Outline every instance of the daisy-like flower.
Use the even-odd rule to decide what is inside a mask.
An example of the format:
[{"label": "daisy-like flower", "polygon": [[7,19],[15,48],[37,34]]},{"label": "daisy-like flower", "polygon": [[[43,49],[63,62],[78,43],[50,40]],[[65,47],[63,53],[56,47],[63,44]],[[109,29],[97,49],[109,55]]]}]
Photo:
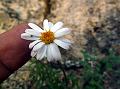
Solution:
[{"label": "daisy-like flower", "polygon": [[21,38],[26,40],[30,40],[34,41],[29,44],[29,48],[32,49],[31,54],[32,57],[35,57],[35,55],[37,59],[40,60],[44,58],[45,57],[47,57],[47,60],[50,61],[56,60],[56,61],[61,59],[61,54],[58,47],[59,46],[65,49],[69,49],[70,44],[71,46],[71,41],[67,39],[66,39],[62,37],[70,33],[71,32],[70,29],[66,28],[62,28],[63,24],[62,22],[58,22],[54,25],[46,19],[46,20],[43,21],[43,29],[40,28],[40,27],[33,23],[28,23],[28,24],[31,28],[32,29],[27,29],[24,31],[26,32],[21,34]]}]

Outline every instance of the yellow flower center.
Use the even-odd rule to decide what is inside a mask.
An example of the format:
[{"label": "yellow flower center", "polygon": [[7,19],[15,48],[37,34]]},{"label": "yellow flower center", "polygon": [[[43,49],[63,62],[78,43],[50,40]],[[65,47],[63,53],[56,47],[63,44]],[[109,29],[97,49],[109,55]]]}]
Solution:
[{"label": "yellow flower center", "polygon": [[40,41],[41,39],[45,44],[49,44],[52,43],[55,38],[54,35],[54,33],[49,30],[49,31],[41,33],[40,37]]}]

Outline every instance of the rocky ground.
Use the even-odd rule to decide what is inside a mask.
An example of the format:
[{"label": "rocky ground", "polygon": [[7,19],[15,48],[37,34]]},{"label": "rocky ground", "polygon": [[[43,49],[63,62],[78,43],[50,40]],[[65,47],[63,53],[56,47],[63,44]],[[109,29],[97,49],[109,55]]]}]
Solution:
[{"label": "rocky ground", "polygon": [[[119,55],[120,53],[120,0],[0,0],[0,33],[5,32],[5,31],[10,29],[14,26],[20,23],[27,22],[34,22],[40,25],[41,25],[42,21],[46,18],[53,22],[62,21],[64,22],[66,27],[68,27],[72,29],[72,35],[67,37],[70,39],[74,41],[74,43],[69,51],[63,53],[66,55],[62,56],[66,59],[75,58],[82,58],[82,56],[80,53],[81,50],[84,49],[88,50],[90,53],[94,53],[93,49],[97,49],[99,53],[107,54],[109,48],[115,48]],[[26,72],[26,68],[22,67],[24,68],[22,69],[14,74],[7,80],[6,81],[8,82],[17,80],[18,83],[22,83],[22,80],[18,81],[17,78],[20,74],[21,80],[22,78],[22,73]],[[24,85],[29,85],[29,84],[28,80],[25,81],[23,77],[24,84],[20,86],[28,87]],[[13,88],[14,85],[15,84],[9,84],[12,88],[6,88],[8,89],[19,89],[21,88],[16,88],[16,86]],[[12,76],[16,76],[14,80],[12,80]],[[22,71],[21,70],[25,70],[25,71],[20,72]],[[24,89],[25,88],[23,88],[20,89]]]}]

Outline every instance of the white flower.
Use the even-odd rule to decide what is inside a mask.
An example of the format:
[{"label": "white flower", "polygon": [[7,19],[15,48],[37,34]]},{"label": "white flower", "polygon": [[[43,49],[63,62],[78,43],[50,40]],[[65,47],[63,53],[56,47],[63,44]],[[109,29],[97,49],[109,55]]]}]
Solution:
[{"label": "white flower", "polygon": [[37,59],[40,60],[44,58],[44,57],[48,57],[47,58],[48,61],[59,60],[61,59],[61,54],[58,48],[58,46],[59,46],[65,49],[68,49],[71,44],[71,43],[72,42],[67,39],[66,39],[62,37],[70,33],[71,31],[67,28],[62,28],[63,24],[62,22],[58,22],[54,25],[46,19],[45,21],[44,19],[43,25],[43,29],[42,29],[38,26],[37,25],[32,23],[28,23],[28,24],[31,28],[32,29],[27,29],[24,31],[26,32],[21,34],[21,38],[28,40],[32,40],[34,41],[29,44],[29,48],[32,49],[31,54],[32,57],[35,57],[35,55]]}]

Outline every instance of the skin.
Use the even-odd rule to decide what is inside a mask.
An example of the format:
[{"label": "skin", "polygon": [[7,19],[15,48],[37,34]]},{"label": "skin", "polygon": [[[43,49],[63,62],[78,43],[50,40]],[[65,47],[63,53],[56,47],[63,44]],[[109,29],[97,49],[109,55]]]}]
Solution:
[{"label": "skin", "polygon": [[7,78],[15,71],[17,70],[27,62],[30,58],[30,54],[31,50],[29,48],[29,43],[31,42],[23,39],[21,39],[21,32],[22,34],[25,30],[25,29],[29,28],[27,24],[21,24],[17,26],[16,26],[10,30],[2,34],[0,34],[0,83],[4,81]]}]

